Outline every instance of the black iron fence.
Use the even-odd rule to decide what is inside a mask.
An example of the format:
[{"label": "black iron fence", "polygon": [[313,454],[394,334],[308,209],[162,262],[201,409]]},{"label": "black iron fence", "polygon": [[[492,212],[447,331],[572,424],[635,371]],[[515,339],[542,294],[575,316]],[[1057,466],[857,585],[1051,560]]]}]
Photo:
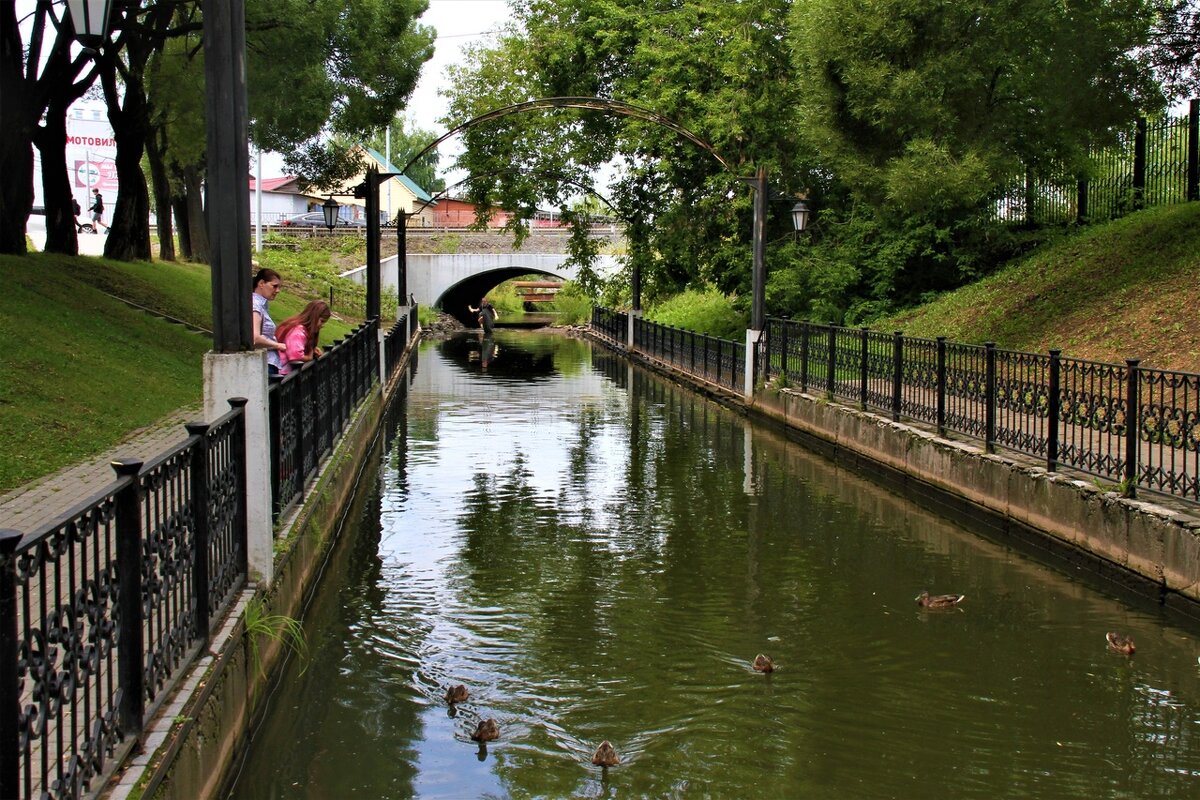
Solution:
[{"label": "black iron fence", "polygon": [[112,759],[128,748],[141,730],[148,710],[162,699],[171,678],[209,634],[209,620],[228,604],[246,576],[246,532],[244,508],[244,400],[231,400],[232,410],[212,424],[189,424],[186,443],[148,463],[130,460],[113,463],[118,476],[111,486],[43,528],[29,534],[0,531],[0,709],[0,798],[80,797]]},{"label": "black iron fence", "polygon": [[1116,146],[1091,150],[1087,174],[1077,175],[1058,168],[1027,172],[1015,177],[1007,191],[995,203],[992,210],[995,218],[1007,222],[1051,224],[1111,219],[1144,207],[1200,200],[1200,100],[1192,99],[1187,114],[1155,120],[1139,119],[1129,130],[1120,132]]},{"label": "black iron fence", "polygon": [[[745,362],[745,344],[647,321],[637,316],[634,320],[634,349],[643,357],[680,370],[711,384],[740,393],[744,390]],[[615,344],[626,345],[628,319],[626,314],[597,307],[593,308],[592,327]]]},{"label": "black iron fence", "polygon": [[941,434],[951,431],[982,440],[989,450],[999,446],[1045,459],[1047,470],[1068,467],[1113,481],[1130,494],[1140,487],[1192,500],[1200,500],[1200,375],[1141,367],[1137,360],[1114,364],[1063,357],[1058,350],[1037,354],[999,348],[993,344],[969,345],[858,329],[769,318],[758,356],[759,376],[777,386],[792,386],[888,413],[895,420],[907,418],[935,425]]},{"label": "black iron fence", "polygon": [[[147,463],[131,460],[114,462],[117,480],[93,497],[31,534],[0,529],[0,798],[76,798],[97,790],[94,784],[128,753],[152,713],[161,705],[175,677],[209,642],[211,621],[224,613],[247,579],[245,399],[231,399],[232,410],[213,423],[189,423],[187,441]],[[271,386],[269,402],[273,501],[277,511],[298,501],[322,457],[333,448],[358,404],[369,394],[379,375],[377,322],[368,321],[318,359]],[[397,368],[418,330],[415,309],[393,327],[384,343],[388,375]]]},{"label": "black iron fence", "polygon": [[366,397],[378,375],[378,341],[376,320],[370,320],[360,325],[343,340],[336,342],[319,358],[304,364],[284,377],[272,376],[269,394],[272,508],[276,518],[302,500],[307,482],[315,474],[322,459],[335,445],[358,404]]}]

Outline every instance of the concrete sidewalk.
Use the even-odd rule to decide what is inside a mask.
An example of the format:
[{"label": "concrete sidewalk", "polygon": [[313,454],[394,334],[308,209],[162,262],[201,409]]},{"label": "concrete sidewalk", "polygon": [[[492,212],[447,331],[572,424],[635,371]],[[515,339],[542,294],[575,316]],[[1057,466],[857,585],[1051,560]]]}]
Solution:
[{"label": "concrete sidewalk", "polygon": [[187,439],[184,423],[203,419],[201,403],[178,410],[150,426],[133,432],[125,440],[99,456],[34,481],[0,496],[0,527],[29,533],[54,520],[107,487],[116,477],[110,463],[117,458],[136,458],[147,461]]},{"label": "concrete sidewalk", "polygon": [[[78,233],[79,255],[103,256],[107,232],[103,231],[95,234]],[[27,223],[26,233],[32,243],[35,250],[40,252],[44,249],[46,236],[45,225],[45,218],[37,215],[31,215]],[[85,215],[81,214],[79,219],[83,219]]]}]

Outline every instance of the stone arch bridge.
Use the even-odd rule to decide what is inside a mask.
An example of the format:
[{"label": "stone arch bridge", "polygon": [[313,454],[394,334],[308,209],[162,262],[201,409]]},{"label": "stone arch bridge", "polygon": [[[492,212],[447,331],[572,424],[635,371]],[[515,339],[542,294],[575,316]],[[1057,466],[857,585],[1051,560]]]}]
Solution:
[{"label": "stone arch bridge", "polygon": [[[568,255],[561,253],[510,251],[502,252],[438,254],[408,252],[406,281],[408,292],[417,304],[439,308],[469,326],[475,326],[475,315],[468,311],[468,306],[478,306],[480,299],[504,281],[526,275],[542,275],[561,280],[576,280],[578,269],[567,265]],[[384,295],[396,294],[398,282],[397,255],[381,259],[381,289]],[[616,256],[602,255],[597,257],[594,268],[601,277],[615,273],[621,267]],[[366,274],[364,265],[342,274],[361,284],[365,284]]]}]

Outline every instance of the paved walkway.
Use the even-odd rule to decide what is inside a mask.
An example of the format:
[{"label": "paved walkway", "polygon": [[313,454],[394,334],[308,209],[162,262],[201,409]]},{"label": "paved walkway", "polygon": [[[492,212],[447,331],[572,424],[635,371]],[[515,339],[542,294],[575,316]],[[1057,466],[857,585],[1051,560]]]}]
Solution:
[{"label": "paved walkway", "polygon": [[0,528],[16,529],[26,534],[54,520],[107,487],[116,478],[110,462],[118,458],[140,458],[145,462],[187,439],[187,433],[183,423],[203,419],[201,403],[178,410],[152,425],[133,432],[124,441],[97,457],[36,480],[0,496]]}]

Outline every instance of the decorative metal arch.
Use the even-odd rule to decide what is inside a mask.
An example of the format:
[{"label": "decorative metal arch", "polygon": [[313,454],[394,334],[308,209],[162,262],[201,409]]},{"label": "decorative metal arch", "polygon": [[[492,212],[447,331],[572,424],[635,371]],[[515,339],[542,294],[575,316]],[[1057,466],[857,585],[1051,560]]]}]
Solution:
[{"label": "decorative metal arch", "polygon": [[459,133],[472,127],[510,115],[530,111],[557,109],[574,109],[612,113],[655,123],[676,133],[708,153],[730,172],[734,171],[728,161],[717,152],[710,143],[674,121],[652,110],[620,101],[596,97],[552,97],[532,100],[500,108],[475,117],[451,129],[436,139],[409,160],[401,170],[403,174],[418,161],[446,140]]},{"label": "decorative metal arch", "polygon": [[527,172],[516,169],[504,169],[476,175],[472,174],[435,194],[428,201],[424,201],[408,215],[416,215],[454,189],[474,180],[508,174],[528,174],[542,177],[555,178],[567,185],[572,186],[595,197],[615,214],[620,216],[619,210],[602,194],[593,188],[573,179],[563,173],[547,170],[535,170]]}]

